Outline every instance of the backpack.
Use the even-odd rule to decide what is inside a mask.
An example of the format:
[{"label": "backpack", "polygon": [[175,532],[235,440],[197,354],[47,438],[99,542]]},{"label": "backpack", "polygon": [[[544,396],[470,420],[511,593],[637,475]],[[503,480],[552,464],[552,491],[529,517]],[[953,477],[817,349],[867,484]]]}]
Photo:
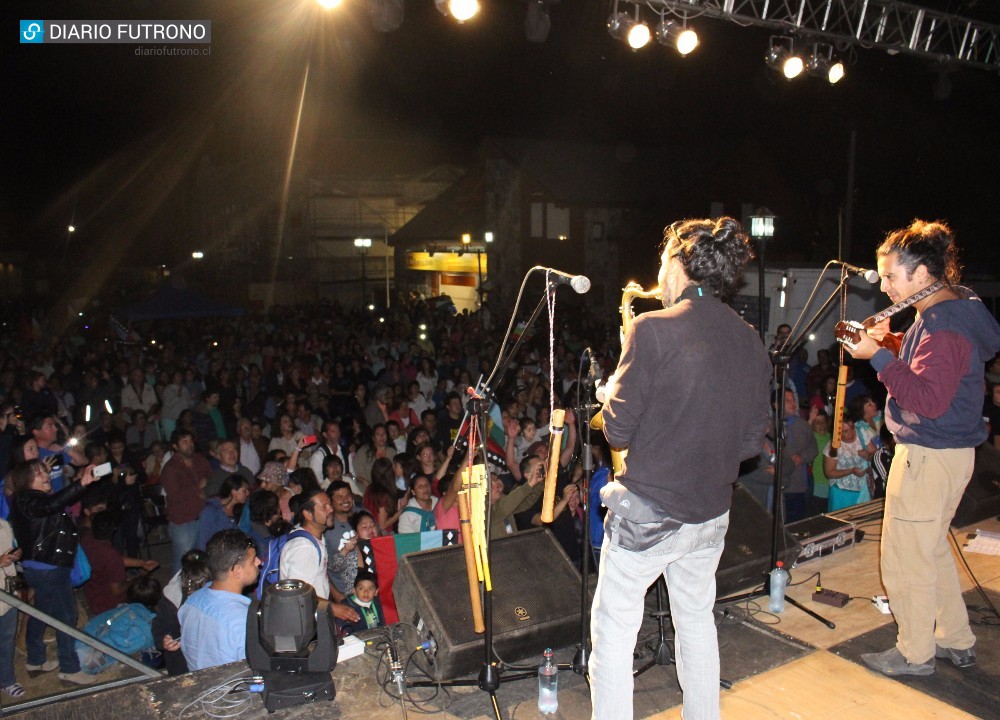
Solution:
[{"label": "backpack", "polygon": [[277,537],[269,538],[265,555],[261,559],[261,566],[255,596],[259,601],[262,597],[264,588],[269,584],[277,582],[280,577],[279,573],[280,555],[287,542],[293,539],[303,537],[308,538],[316,548],[319,562],[322,558],[322,551],[317,540],[307,531],[300,528]]},{"label": "backpack", "polygon": [[[91,619],[83,628],[83,632],[103,642],[128,655],[134,655],[154,645],[151,626],[155,614],[144,606],[137,603],[121,605],[98,615]],[[81,641],[77,640],[75,646],[82,670],[88,674],[97,674],[116,663],[116,660]]]}]

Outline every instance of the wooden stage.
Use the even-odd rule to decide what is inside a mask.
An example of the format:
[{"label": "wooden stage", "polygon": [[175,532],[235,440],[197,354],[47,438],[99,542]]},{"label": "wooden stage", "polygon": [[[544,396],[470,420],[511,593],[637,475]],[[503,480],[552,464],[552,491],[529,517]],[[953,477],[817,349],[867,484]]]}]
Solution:
[{"label": "wooden stage", "polygon": [[[794,658],[776,667],[739,675],[728,645],[722,644],[723,677],[729,671],[736,680],[731,690],[722,691],[722,715],[728,720],[895,720],[1000,718],[1000,701],[993,705],[994,711],[971,715],[906,683],[883,677],[838,654],[837,646],[891,623],[892,617],[878,612],[868,599],[881,592],[877,560],[880,520],[861,524],[867,534],[864,542],[793,568],[792,583],[802,582],[814,572],[822,572],[822,586],[856,597],[842,609],[812,602],[815,580],[789,588],[788,595],[837,624],[833,630],[790,605],[780,617],[758,612],[746,603],[733,604],[729,612],[741,617],[748,609],[754,618],[743,623],[768,633],[794,647]],[[81,696],[21,713],[5,701],[3,713],[35,718],[95,720],[110,717],[126,717],[132,720],[177,718],[180,710],[213,684],[247,669],[236,664],[179,678],[140,682],[101,691],[88,689]],[[371,654],[340,663],[333,674],[338,694],[334,702],[322,702],[278,712],[274,718],[358,719],[375,720],[405,717],[399,705],[381,691],[375,679],[376,657]],[[643,708],[640,712],[640,686],[636,692],[637,717],[673,720],[681,718],[673,667],[656,667],[641,678]],[[488,696],[476,688],[451,689],[451,700],[443,710],[441,694],[429,707],[437,718],[492,718]],[[541,717],[535,705],[536,687],[534,678],[502,684],[497,694],[503,717],[524,720]],[[584,680],[570,671],[560,675],[560,708],[554,718],[582,719],[590,716],[589,696]],[[973,573],[987,590],[1000,593],[1000,557],[965,553]],[[975,680],[987,666],[958,670],[940,660],[936,676]],[[1000,522],[992,518],[955,533],[961,543],[976,527],[1000,532]],[[243,717],[268,717],[259,696],[253,697]],[[572,647],[557,652],[557,660],[568,663],[573,653]],[[959,562],[964,589],[973,587],[972,579]],[[183,717],[205,717],[197,707],[191,707]],[[998,697],[999,684],[979,689]],[[123,671],[108,680],[119,680],[127,676]],[[756,603],[766,611],[766,597]]]}]

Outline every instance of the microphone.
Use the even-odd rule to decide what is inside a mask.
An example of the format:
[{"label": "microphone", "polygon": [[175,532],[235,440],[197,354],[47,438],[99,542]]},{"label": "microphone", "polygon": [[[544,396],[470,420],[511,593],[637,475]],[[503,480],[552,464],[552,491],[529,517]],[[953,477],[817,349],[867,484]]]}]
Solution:
[{"label": "microphone", "polygon": [[592,385],[596,385],[603,377],[602,371],[600,365],[597,361],[591,348],[587,347],[586,351],[589,363],[589,378]]},{"label": "microphone", "polygon": [[544,271],[549,277],[551,282],[555,284],[569,284],[576,293],[581,294],[588,292],[591,287],[591,281],[585,275],[573,275],[551,268],[541,266],[537,266],[533,269]]},{"label": "microphone", "polygon": [[861,277],[871,284],[879,283],[879,276],[876,270],[865,269],[837,260],[832,261],[841,266],[850,274]]}]

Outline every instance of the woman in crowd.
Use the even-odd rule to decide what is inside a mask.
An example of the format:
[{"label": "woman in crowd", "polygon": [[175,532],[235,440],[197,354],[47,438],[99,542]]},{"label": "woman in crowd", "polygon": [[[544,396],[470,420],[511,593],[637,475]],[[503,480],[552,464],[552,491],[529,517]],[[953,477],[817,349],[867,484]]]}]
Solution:
[{"label": "woman in crowd", "polygon": [[430,443],[424,443],[416,447],[415,461],[416,460],[414,471],[418,475],[424,475],[431,480],[433,494],[437,496],[441,495],[438,484],[447,472],[450,459],[454,451],[454,446],[450,446],[446,449],[444,462],[440,462]]},{"label": "woman in crowd", "polygon": [[246,478],[238,474],[233,474],[223,480],[220,486],[218,495],[208,498],[199,517],[198,538],[198,549],[205,549],[208,541],[216,532],[235,527],[243,507],[249,495],[249,484]]},{"label": "woman in crowd", "polygon": [[[16,680],[13,662],[16,635],[18,626],[18,610],[0,600],[0,687],[3,693],[14,698],[24,695],[24,689]],[[0,547],[6,548],[0,556],[0,581],[4,590],[11,590],[9,583],[18,577],[15,564],[21,557],[22,551],[14,546],[14,538],[11,526],[5,519],[0,519]]]},{"label": "woman in crowd", "polygon": [[401,499],[396,487],[392,462],[386,458],[378,458],[373,464],[371,473],[372,477],[363,499],[363,507],[375,517],[380,531],[384,533],[394,532],[396,524],[405,505],[409,498],[408,493]]},{"label": "woman in crowd", "polygon": [[[862,457],[871,462],[875,452],[881,445],[880,432],[884,420],[883,415],[870,395],[864,394],[854,398],[848,403],[845,414],[845,420],[853,421],[859,443],[862,447]],[[867,451],[870,446],[872,451]]]},{"label": "woman in crowd", "polygon": [[823,471],[829,483],[829,498],[828,511],[834,511],[869,500],[871,496],[868,485],[869,462],[864,455],[866,451],[870,458],[874,452],[873,445],[866,448],[860,443],[853,423],[845,419],[842,425],[841,445],[835,457],[831,457],[831,442],[824,449]]},{"label": "woman in crowd", "polygon": [[291,416],[286,413],[281,413],[276,424],[274,435],[269,444],[268,451],[280,449],[290,456],[297,451],[299,445],[299,441],[304,437],[301,433],[295,430],[294,422]]},{"label": "woman in crowd", "polygon": [[[38,609],[72,627],[76,627],[77,607],[70,578],[78,546],[78,535],[75,523],[65,509],[82,499],[85,488],[94,482],[93,466],[86,466],[78,481],[69,483],[57,493],[52,492],[49,468],[39,460],[30,460],[15,467],[9,475],[13,493],[11,512],[11,522],[17,542],[23,553],[21,561],[25,580],[35,591],[35,604]],[[26,644],[28,657],[26,667],[29,672],[50,671],[59,668],[59,679],[79,685],[91,685],[97,679],[81,671],[73,638],[61,632],[56,633],[58,661],[47,661],[43,636],[45,625],[39,620],[30,617],[27,626]]]},{"label": "woman in crowd", "polygon": [[[173,676],[188,673],[188,667],[180,646],[180,626],[177,614],[178,607],[164,594],[158,601],[151,629],[156,648],[163,653],[167,674]],[[193,593],[212,580],[212,573],[205,560],[199,556],[190,557],[188,553],[183,560],[180,572],[181,604]]]},{"label": "woman in crowd", "polygon": [[439,499],[432,494],[430,477],[419,473],[410,480],[410,493],[411,497],[403,509],[398,522],[398,533],[410,533],[427,531],[435,529],[435,522],[434,509]]},{"label": "woman in crowd", "polygon": [[438,383],[438,374],[433,360],[427,357],[422,357],[420,361],[420,369],[416,376],[416,380],[419,385],[420,391],[425,398],[430,399],[435,391]]},{"label": "woman in crowd", "polygon": [[354,459],[355,472],[362,486],[369,484],[371,480],[371,469],[376,459],[383,458],[392,459],[396,453],[395,447],[388,442],[388,435],[385,425],[380,423],[375,425],[372,429],[371,440],[359,448]]}]

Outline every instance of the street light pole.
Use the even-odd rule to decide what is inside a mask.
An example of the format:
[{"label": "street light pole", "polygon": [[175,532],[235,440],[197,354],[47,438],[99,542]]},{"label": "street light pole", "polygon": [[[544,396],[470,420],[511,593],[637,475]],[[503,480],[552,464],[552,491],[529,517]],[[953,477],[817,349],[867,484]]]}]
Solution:
[{"label": "street light pole", "polygon": [[354,244],[361,254],[361,284],[362,306],[366,301],[366,259],[367,253],[371,246],[371,238],[355,238]]},{"label": "street light pole", "polygon": [[755,215],[750,218],[751,224],[750,235],[754,238],[758,264],[758,320],[759,334],[762,342],[766,345],[765,330],[765,264],[764,260],[765,248],[767,240],[773,237],[775,216],[765,208],[760,208]]}]

